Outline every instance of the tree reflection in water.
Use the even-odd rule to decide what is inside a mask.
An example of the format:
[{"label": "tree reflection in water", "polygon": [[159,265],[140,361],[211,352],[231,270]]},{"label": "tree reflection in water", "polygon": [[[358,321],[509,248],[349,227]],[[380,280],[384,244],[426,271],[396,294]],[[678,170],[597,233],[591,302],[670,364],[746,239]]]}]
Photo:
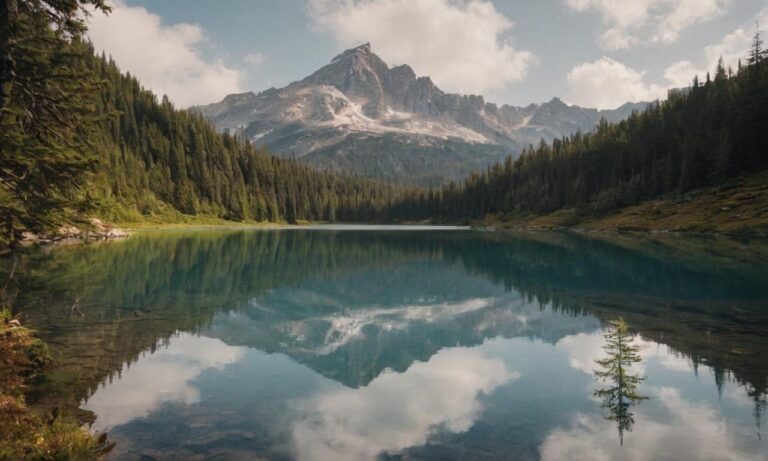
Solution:
[{"label": "tree reflection in water", "polygon": [[594,391],[594,395],[602,400],[602,407],[608,410],[610,414],[605,418],[611,421],[615,421],[618,429],[620,442],[623,446],[624,432],[630,432],[634,423],[633,413],[631,407],[648,398],[639,394],[637,390],[639,383],[645,379],[637,373],[632,373],[631,368],[633,364],[641,362],[638,346],[632,344],[633,337],[625,321],[621,318],[610,322],[610,328],[604,335],[606,341],[603,350],[608,354],[606,358],[594,361],[602,368],[594,371],[595,377],[610,385]]}]

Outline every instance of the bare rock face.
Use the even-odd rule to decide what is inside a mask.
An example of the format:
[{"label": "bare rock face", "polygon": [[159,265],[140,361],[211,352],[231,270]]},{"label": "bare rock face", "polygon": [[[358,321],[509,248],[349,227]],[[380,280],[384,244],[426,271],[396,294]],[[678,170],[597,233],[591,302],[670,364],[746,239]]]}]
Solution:
[{"label": "bare rock face", "polygon": [[[209,118],[219,129],[247,137],[257,145],[266,145],[274,154],[294,156],[321,167],[338,168],[389,180],[433,184],[463,177],[468,171],[519,153],[525,146],[580,131],[591,131],[602,117],[614,122],[646,107],[647,103],[629,104],[612,111],[601,111],[568,105],[556,98],[544,104],[519,107],[487,103],[482,96],[444,93],[427,77],[418,77],[409,65],[390,67],[371,50],[370,43],[340,53],[328,64],[307,77],[280,89],[272,88],[257,94],[251,92],[226,96],[221,102],[194,108]],[[412,154],[422,159],[405,158]]]},{"label": "bare rock face", "polygon": [[326,85],[334,87],[361,106],[364,115],[374,118],[379,118],[387,106],[385,86],[387,82],[389,69],[387,65],[377,56],[371,52],[370,44],[365,44],[356,48],[348,50],[334,58],[329,65],[322,68],[300,82],[295,86]]}]

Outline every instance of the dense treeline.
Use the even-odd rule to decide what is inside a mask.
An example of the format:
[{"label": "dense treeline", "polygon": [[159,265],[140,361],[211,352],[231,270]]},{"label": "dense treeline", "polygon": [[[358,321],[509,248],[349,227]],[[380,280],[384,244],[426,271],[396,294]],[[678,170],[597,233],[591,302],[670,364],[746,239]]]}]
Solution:
[{"label": "dense treeline", "polygon": [[101,12],[108,9],[101,0],[62,1],[29,0],[6,0],[0,3],[0,220],[2,227],[0,240],[16,241],[24,231],[40,232],[63,223],[76,221],[89,205],[82,192],[96,164],[87,142],[97,123],[90,97],[96,89],[96,81],[81,60],[82,48],[68,45],[79,41],[85,31],[85,18],[90,10]]},{"label": "dense treeline", "polygon": [[370,221],[382,218],[385,209],[419,191],[343,173],[319,172],[292,159],[278,159],[229,134],[220,134],[199,114],[174,108],[167,98],[160,100],[129,74],[122,74],[113,60],[95,56],[91,45],[84,41],[86,5],[108,11],[101,1],[52,3],[46,0],[14,1],[3,2],[0,13],[0,43],[6,51],[0,62],[0,201],[1,241],[15,242],[26,232],[44,233],[68,223],[87,223],[85,217],[94,215],[115,221],[135,221],[153,215],[163,220],[178,220],[181,213],[237,220],[295,222],[299,220]]},{"label": "dense treeline", "polygon": [[574,208],[583,213],[600,214],[666,194],[685,192],[697,187],[717,184],[733,177],[765,168],[768,164],[768,59],[757,36],[748,63],[734,72],[719,65],[714,78],[707,77],[705,82],[694,81],[690,88],[672,93],[666,102],[653,104],[647,111],[632,114],[627,120],[614,124],[601,122],[594,133],[574,135],[526,149],[518,159],[509,158],[502,164],[493,165],[483,172],[471,174],[462,184],[451,184],[439,190],[420,195],[418,200],[401,204],[411,218],[433,216],[448,220],[478,219],[490,214],[521,213],[539,214],[565,208]]},{"label": "dense treeline", "polygon": [[143,89],[135,78],[121,73],[113,60],[103,57],[91,59],[93,70],[103,84],[96,102],[98,113],[107,114],[103,121],[97,143],[101,166],[94,195],[102,200],[99,214],[110,219],[121,220],[132,218],[126,211],[137,211],[142,214],[161,212],[165,205],[189,215],[205,214],[233,220],[282,221],[294,222],[298,220],[355,221],[375,221],[387,206],[410,191],[404,187],[388,184],[348,174],[317,171],[293,159],[276,158],[229,134],[218,134],[203,116],[190,111],[175,109],[166,96],[159,102],[153,93]]},{"label": "dense treeline", "polygon": [[[123,74],[111,59],[95,56],[92,47],[81,39],[86,26],[78,3],[62,2],[64,14],[57,16],[49,1],[4,2],[0,17],[0,44],[8,50],[0,62],[0,240],[14,242],[26,231],[43,232],[93,214],[114,221],[136,221],[151,216],[164,220],[180,220],[182,215],[201,215],[240,221],[395,221],[434,218],[449,221],[475,220],[489,214],[542,213],[570,207],[586,213],[604,213],[651,198],[713,184],[768,166],[765,150],[768,137],[768,60],[757,35],[747,65],[734,72],[720,65],[714,77],[671,95],[668,100],[615,125],[601,122],[594,133],[574,135],[526,149],[520,157],[470,175],[464,182],[429,191],[375,181],[350,174],[317,171],[293,159],[278,159],[232,135],[218,133],[199,113],[176,109],[166,97],[159,99],[129,74]],[[98,10],[106,8],[100,0],[88,2]]]}]

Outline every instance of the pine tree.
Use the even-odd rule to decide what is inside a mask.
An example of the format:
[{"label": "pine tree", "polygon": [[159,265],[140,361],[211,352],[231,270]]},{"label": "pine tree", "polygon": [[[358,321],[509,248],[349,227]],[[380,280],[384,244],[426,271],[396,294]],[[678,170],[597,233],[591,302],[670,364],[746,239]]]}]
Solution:
[{"label": "pine tree", "polygon": [[93,158],[87,154],[87,145],[94,126],[92,117],[93,104],[88,95],[95,91],[95,81],[83,60],[93,51],[79,40],[85,29],[83,17],[88,6],[107,11],[102,1],[58,2],[38,0],[5,0],[0,5],[0,67],[0,217],[2,228],[0,239],[13,245],[24,231],[40,232],[76,219],[79,209],[87,205],[82,199],[88,171],[94,167]]},{"label": "pine tree", "polygon": [[571,209],[578,220],[584,215],[608,212],[667,194],[686,192],[697,187],[716,185],[743,174],[755,174],[768,168],[768,158],[765,154],[768,132],[764,129],[768,114],[768,59],[754,57],[766,55],[757,32],[750,54],[754,58],[734,75],[727,71],[721,60],[713,77],[709,76],[703,85],[695,76],[691,88],[616,123],[601,122],[594,133],[578,134],[523,149],[520,156],[471,174],[460,184],[448,184],[432,195],[420,193],[392,205],[386,215],[414,219],[437,218],[460,222],[482,219],[489,214],[496,216],[538,214],[559,209]]},{"label": "pine tree", "polygon": [[760,32],[759,22],[756,21],[756,29],[753,38],[752,46],[750,50],[748,61],[749,65],[755,65],[760,63],[766,57],[765,52],[762,48],[762,40]]}]

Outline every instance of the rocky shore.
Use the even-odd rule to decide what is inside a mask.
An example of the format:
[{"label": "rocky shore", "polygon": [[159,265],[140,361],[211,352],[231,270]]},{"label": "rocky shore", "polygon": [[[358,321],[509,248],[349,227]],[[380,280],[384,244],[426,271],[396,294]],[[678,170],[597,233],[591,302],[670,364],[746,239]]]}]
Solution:
[{"label": "rocky shore", "polygon": [[26,232],[22,236],[22,241],[26,242],[49,243],[64,241],[91,241],[114,240],[128,237],[130,233],[122,229],[116,228],[109,223],[105,223],[98,219],[92,217],[85,226],[78,227],[70,225],[60,227],[54,233],[44,235]]}]

